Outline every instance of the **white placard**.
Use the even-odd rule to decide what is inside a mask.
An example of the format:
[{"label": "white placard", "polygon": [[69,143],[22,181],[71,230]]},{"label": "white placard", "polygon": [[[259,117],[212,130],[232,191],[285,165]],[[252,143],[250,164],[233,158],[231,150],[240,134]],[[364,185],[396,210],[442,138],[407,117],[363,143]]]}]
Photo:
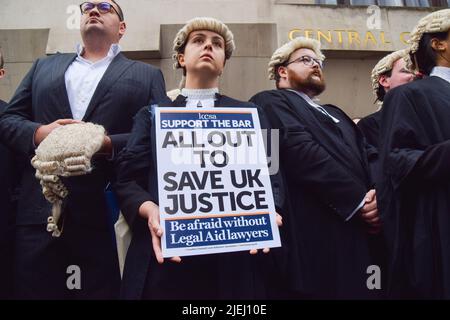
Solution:
[{"label": "white placard", "polygon": [[161,225],[163,229],[162,248],[164,257],[197,255],[228,252],[275,247],[281,246],[279,232],[276,223],[275,208],[262,135],[257,110],[250,108],[201,108],[197,109],[177,108],[155,108],[156,145],[159,201]]}]

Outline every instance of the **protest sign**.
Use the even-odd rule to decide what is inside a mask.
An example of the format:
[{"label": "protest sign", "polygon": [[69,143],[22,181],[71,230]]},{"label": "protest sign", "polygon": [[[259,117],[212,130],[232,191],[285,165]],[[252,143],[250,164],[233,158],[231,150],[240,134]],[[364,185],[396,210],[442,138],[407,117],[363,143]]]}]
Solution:
[{"label": "protest sign", "polygon": [[249,108],[219,108],[205,109],[155,108],[155,116],[158,186],[161,225],[163,229],[162,246],[164,257],[183,256],[238,251],[280,246],[280,238],[275,219],[275,210],[262,135],[257,110]]}]

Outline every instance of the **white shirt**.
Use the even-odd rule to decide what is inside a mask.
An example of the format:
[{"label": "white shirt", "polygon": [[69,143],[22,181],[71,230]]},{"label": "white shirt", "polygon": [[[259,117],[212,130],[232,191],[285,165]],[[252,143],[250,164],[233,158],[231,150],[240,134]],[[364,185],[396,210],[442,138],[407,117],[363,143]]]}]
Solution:
[{"label": "white shirt", "polygon": [[77,53],[77,57],[68,68],[65,73],[65,79],[66,89],[72,113],[73,119],[81,120],[84,116],[91,100],[98,85],[108,67],[114,58],[120,53],[121,49],[118,44],[112,44],[108,53],[104,58],[94,63],[82,57],[84,49],[79,43],[76,49]]},{"label": "white shirt", "polygon": [[439,77],[445,80],[450,83],[450,68],[446,67],[439,66],[435,66],[432,70],[430,74],[430,76],[434,76]]},{"label": "white shirt", "polygon": [[309,96],[302,92],[291,89],[286,89],[297,94],[301,97],[310,105],[322,113],[326,115],[332,119],[335,123],[339,123],[340,122],[339,119],[336,118],[331,115],[321,106],[313,101]]},{"label": "white shirt", "polygon": [[209,108],[213,108],[215,103],[216,98],[216,94],[219,92],[218,88],[202,89],[189,89],[183,88],[180,94],[186,97],[186,108],[197,108],[202,107]]}]

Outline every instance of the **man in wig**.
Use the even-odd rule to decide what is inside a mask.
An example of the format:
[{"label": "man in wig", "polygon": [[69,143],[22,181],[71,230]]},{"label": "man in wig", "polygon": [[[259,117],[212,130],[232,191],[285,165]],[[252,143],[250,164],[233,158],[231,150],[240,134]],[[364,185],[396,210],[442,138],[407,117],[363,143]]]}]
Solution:
[{"label": "man in wig", "polygon": [[366,299],[376,296],[378,290],[370,291],[366,284],[368,266],[373,263],[370,252],[368,238],[370,233],[378,233],[380,227],[375,192],[372,188],[367,150],[362,134],[348,116],[336,106],[319,104],[315,98],[325,90],[323,71],[323,62],[325,58],[320,49],[320,43],[315,40],[299,37],[283,45],[274,52],[269,63],[269,75],[275,82],[277,89],[259,93],[250,100],[264,109],[273,129],[280,129],[280,166],[287,185],[286,199],[288,203],[291,219],[289,229],[291,247],[289,281],[292,296],[297,298],[320,299]]}]

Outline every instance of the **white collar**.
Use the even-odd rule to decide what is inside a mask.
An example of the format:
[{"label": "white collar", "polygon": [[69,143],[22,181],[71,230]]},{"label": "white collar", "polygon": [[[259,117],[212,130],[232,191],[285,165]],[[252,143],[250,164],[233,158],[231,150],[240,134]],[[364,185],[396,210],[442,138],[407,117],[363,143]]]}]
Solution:
[{"label": "white collar", "polygon": [[184,96],[188,98],[186,99],[193,100],[202,100],[215,99],[216,94],[219,92],[218,88],[198,89],[190,89],[182,88],[181,93]]},{"label": "white collar", "polygon": [[439,77],[445,80],[450,83],[450,68],[446,67],[439,66],[435,66],[432,70],[430,74],[430,76],[434,76]]},{"label": "white collar", "polygon": [[[301,97],[311,106],[317,109],[321,112],[330,117],[333,121],[333,122],[338,123],[341,121],[330,114],[320,105],[315,102],[307,95],[303,92],[291,89],[287,89],[287,90],[295,93]],[[314,99],[316,100],[315,96]]]},{"label": "white collar", "polygon": [[[112,44],[107,54],[104,58],[99,61],[101,61],[105,59],[109,59],[111,60],[115,57],[121,52],[121,48],[119,44],[115,43],[113,44]],[[81,44],[77,44],[76,47],[77,58],[83,61],[93,64],[92,62],[82,57],[83,51],[84,53],[84,48]]]},{"label": "white collar", "polygon": [[302,97],[309,104],[315,107],[319,106],[321,106],[314,101],[314,100],[318,101],[318,98],[315,97],[312,99],[307,95],[303,92],[292,89],[286,89],[288,90],[296,93]]}]

